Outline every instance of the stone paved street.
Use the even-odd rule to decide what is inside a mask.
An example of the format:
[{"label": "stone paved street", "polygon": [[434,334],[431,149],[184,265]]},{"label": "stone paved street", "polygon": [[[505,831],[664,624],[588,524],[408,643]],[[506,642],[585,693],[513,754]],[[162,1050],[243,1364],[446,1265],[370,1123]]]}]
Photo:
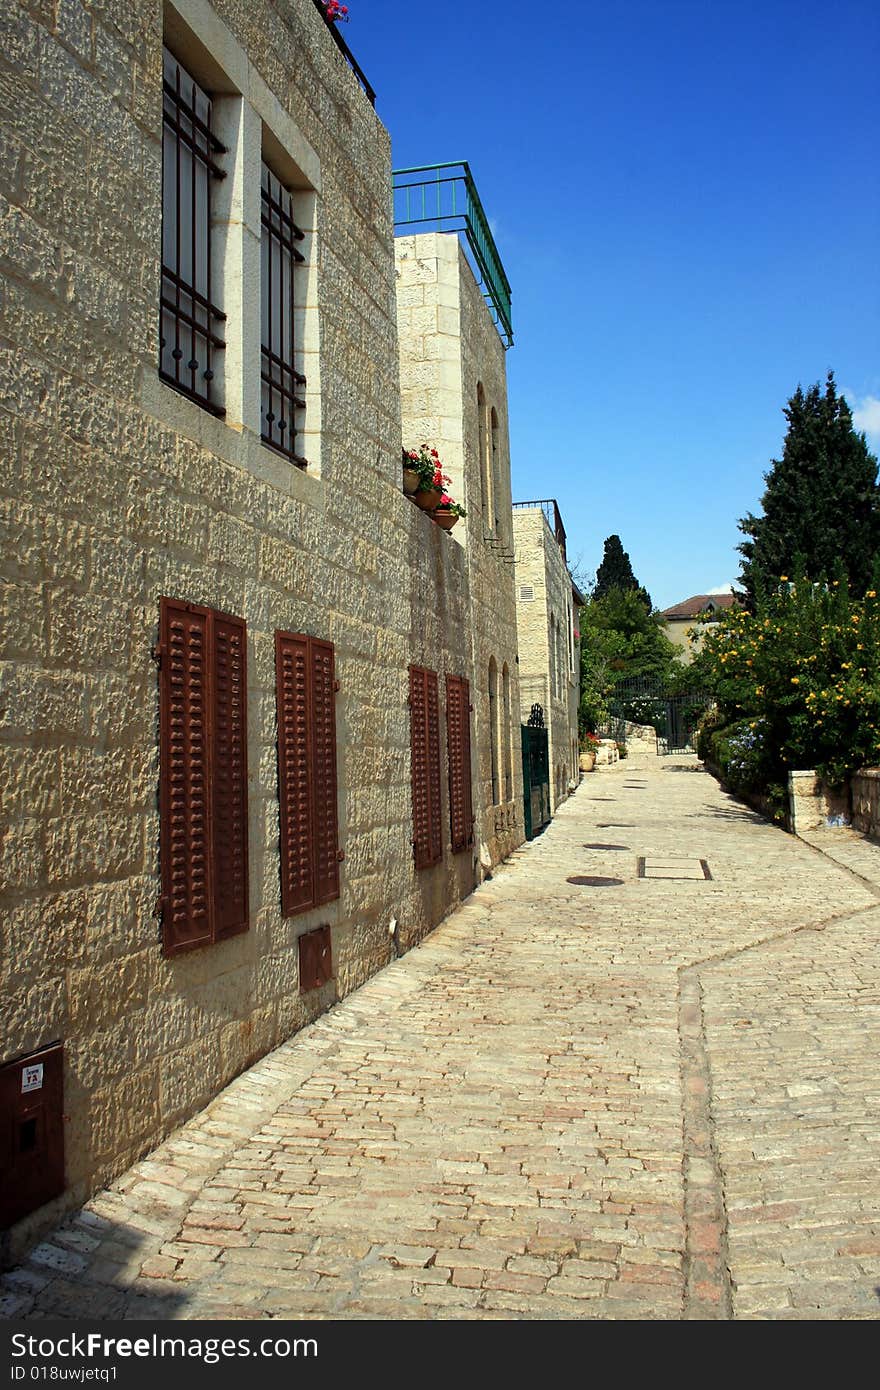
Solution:
[{"label": "stone paved street", "polygon": [[771,827],[720,791],[694,759],[632,759],[589,776],[541,838],[521,851],[419,947],[232,1084],[213,1104],[34,1250],[24,1265],[0,1279],[0,1305],[7,1317],[662,1318],[876,1318],[880,1312],[880,1123],[877,1045],[880,1010],[880,850],[840,831],[803,843]]}]

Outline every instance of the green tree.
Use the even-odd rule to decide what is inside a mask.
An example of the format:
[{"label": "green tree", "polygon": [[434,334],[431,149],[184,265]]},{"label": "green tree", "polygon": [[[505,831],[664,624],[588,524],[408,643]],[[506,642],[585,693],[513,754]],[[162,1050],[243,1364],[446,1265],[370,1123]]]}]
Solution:
[{"label": "green tree", "polygon": [[641,678],[666,685],[671,682],[680,665],[676,657],[676,650],[665,634],[660,614],[646,610],[642,589],[618,587],[585,605],[580,614],[581,652],[581,732],[594,729],[605,719],[614,687],[622,681]]},{"label": "green tree", "polygon": [[754,612],[761,592],[774,590],[782,576],[792,576],[801,559],[811,580],[830,577],[839,560],[854,594],[861,596],[870,584],[873,564],[880,542],[880,492],[877,485],[877,459],[869,452],[864,434],[855,432],[849,407],[836,388],[833,373],[829,372],[823,393],[818,382],[805,391],[799,386],[783,412],[789,424],[781,459],[772,461],[761,503],[763,515],[742,517],[738,528],[749,538],[738,546],[742,554],[741,585]]},{"label": "green tree", "polygon": [[642,595],[644,605],[650,613],[652,605],[650,597],[640,584],[633,571],[629,555],[624,550],[619,536],[614,534],[605,539],[603,557],[597,571],[593,599],[602,599],[613,590],[636,591]]},{"label": "green tree", "polygon": [[733,790],[778,790],[781,801],[789,770],[816,768],[831,784],[840,785],[858,767],[877,764],[880,747],[880,567],[862,597],[851,597],[843,573],[829,583],[812,583],[799,568],[792,579],[759,598],[755,614],[742,609],[727,610],[708,636],[694,663],[706,688],[715,695],[716,707],[705,728],[702,752],[719,765]]}]

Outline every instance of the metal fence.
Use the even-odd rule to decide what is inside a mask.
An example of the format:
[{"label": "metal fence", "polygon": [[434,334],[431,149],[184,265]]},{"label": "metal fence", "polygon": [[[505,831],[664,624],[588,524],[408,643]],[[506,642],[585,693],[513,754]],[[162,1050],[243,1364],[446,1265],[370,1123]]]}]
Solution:
[{"label": "metal fence", "polygon": [[464,233],[466,248],[477,279],[505,347],[512,346],[511,289],[467,161],[458,161],[433,165],[393,170],[395,229],[429,230],[433,228]]},{"label": "metal fence", "polygon": [[702,691],[673,691],[657,682],[641,679],[623,681],[615,686],[609,701],[609,716],[606,727],[606,735],[622,743],[626,743],[626,723],[632,723],[651,726],[655,730],[658,755],[694,752],[694,736],[700,717],[712,701],[712,696]]}]

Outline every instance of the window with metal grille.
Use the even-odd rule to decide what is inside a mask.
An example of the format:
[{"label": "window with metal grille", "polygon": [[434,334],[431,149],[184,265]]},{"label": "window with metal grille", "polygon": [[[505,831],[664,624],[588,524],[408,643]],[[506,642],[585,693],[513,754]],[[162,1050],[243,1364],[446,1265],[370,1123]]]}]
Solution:
[{"label": "window with metal grille", "polygon": [[409,666],[409,697],[411,729],[413,833],[414,866],[419,869],[438,863],[442,858],[441,795],[438,680],[436,672],[415,666]]},{"label": "window with metal grille", "polygon": [[160,672],[160,803],[161,911],[165,955],[172,955],[244,932],[248,927],[247,714],[246,625],[240,618],[164,597],[160,605],[160,638],[157,650]]},{"label": "window with metal grille", "polygon": [[296,267],[304,264],[304,257],[296,243],[304,241],[304,233],[294,221],[293,196],[264,163],[262,167],[261,300],[262,332],[261,381],[261,435],[262,441],[302,468],[308,461],[297,452],[297,413],[305,409],[302,391],[307,379],[295,369],[294,298]]},{"label": "window with metal grille", "polygon": [[215,158],[226,150],[211,130],[212,110],[210,98],[167,49],[163,50],[163,114],[162,259],[160,338],[160,377],[217,415],[225,413],[218,401],[215,373],[216,355],[226,346],[218,330],[226,317],[214,303],[211,258],[211,180],[225,176]]},{"label": "window with metal grille", "polygon": [[446,707],[451,843],[453,853],[458,853],[473,843],[473,822],[471,771],[470,706],[469,683],[465,678],[446,675]]},{"label": "window with metal grille", "polygon": [[344,858],[338,847],[335,695],[338,685],[335,677],[333,644],[305,635],[276,631],[276,694],[277,702],[282,916],[291,916],[340,897],[339,862]]}]

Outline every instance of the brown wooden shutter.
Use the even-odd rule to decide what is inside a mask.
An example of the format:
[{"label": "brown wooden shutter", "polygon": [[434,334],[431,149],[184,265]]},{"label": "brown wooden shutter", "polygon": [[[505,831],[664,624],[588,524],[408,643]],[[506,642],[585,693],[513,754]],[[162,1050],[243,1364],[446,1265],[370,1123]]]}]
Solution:
[{"label": "brown wooden shutter", "polygon": [[276,632],[276,686],[278,713],[278,745],[282,915],[290,916],[340,896],[337,799],[334,645],[300,634]]},{"label": "brown wooden shutter", "polygon": [[214,881],[214,935],[217,940],[246,931],[248,923],[247,721],[246,627],[241,619],[218,613],[213,615],[213,679],[212,830]]},{"label": "brown wooden shutter", "polygon": [[248,925],[247,706],[246,625],[241,619],[163,597],[160,607],[160,836],[164,954],[173,955],[245,931]]},{"label": "brown wooden shutter", "polygon": [[315,905],[325,903],[339,896],[339,870],[337,808],[335,695],[334,649],[332,644],[314,639],[310,640],[313,772]]},{"label": "brown wooden shutter", "polygon": [[314,876],[311,847],[312,803],[312,775],[310,751],[309,646],[307,637],[276,631],[276,687],[278,722],[278,748],[282,916],[290,916],[314,904]]},{"label": "brown wooden shutter", "polygon": [[451,840],[453,853],[461,852],[473,842],[473,818],[471,780],[470,713],[469,685],[466,679],[454,676],[446,676],[446,708]]},{"label": "brown wooden shutter", "polygon": [[211,912],[211,849],[209,789],[210,657],[209,610],[163,598],[160,617],[160,844],[164,949],[168,956],[213,940]]},{"label": "brown wooden shutter", "polygon": [[416,666],[409,667],[411,733],[413,830],[414,859],[416,868],[427,867],[440,861],[442,857],[439,732],[439,704],[437,676],[435,672]]}]

